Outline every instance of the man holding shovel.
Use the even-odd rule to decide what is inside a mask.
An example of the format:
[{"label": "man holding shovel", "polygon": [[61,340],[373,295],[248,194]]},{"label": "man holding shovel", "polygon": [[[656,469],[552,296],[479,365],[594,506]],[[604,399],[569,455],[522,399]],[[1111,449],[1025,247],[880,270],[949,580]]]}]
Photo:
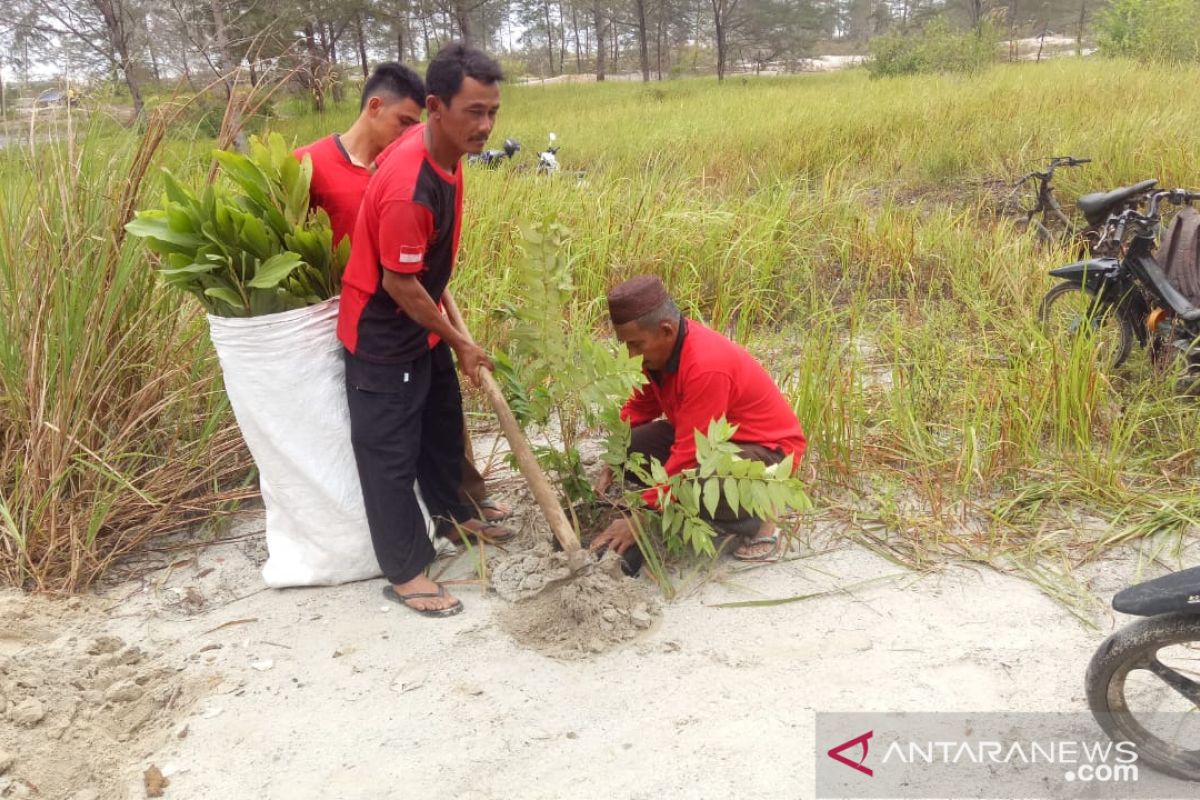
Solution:
[{"label": "man holding shovel", "polygon": [[[367,187],[356,222],[352,253],[344,277],[337,333],[346,350],[346,381],[353,445],[374,548],[389,586],[384,587],[385,596],[426,616],[448,616],[461,612],[462,603],[424,573],[435,556],[417,500],[415,480],[419,478],[426,507],[445,529],[457,524],[500,541],[512,533],[476,519],[458,496],[464,447],[461,396],[450,350],[468,377],[478,383],[479,371],[493,366],[486,354],[440,312],[438,306],[451,275],[458,245],[462,211],[462,155],[483,151],[500,106],[499,82],[504,78],[497,63],[480,51],[454,43],[439,51],[426,74],[428,123],[413,128],[377,158],[378,169]],[[429,334],[438,336],[437,346],[429,348]]]},{"label": "man holding shovel", "polygon": [[[607,297],[610,315],[617,338],[625,344],[631,356],[641,356],[648,382],[625,403],[621,416],[632,425],[631,450],[660,460],[669,476],[697,465],[695,432],[707,433],[709,422],[723,417],[738,428],[732,440],[741,447],[742,457],[775,464],[792,454],[797,465],[806,447],[806,440],[794,411],[765,369],[745,350],[718,333],[682,315],[659,278],[643,274],[616,286]],[[778,535],[771,521],[735,515],[723,501],[711,523],[720,532],[739,537],[733,556],[744,561],[770,558],[778,548]],[[629,522],[620,518],[593,540],[591,548],[609,547],[621,555],[636,544]],[[598,493],[606,490],[614,477],[607,466],[595,485]],[[652,508],[657,504],[657,489],[651,486],[642,496]]]},{"label": "man holding shovel", "polygon": [[[313,171],[310,189],[310,205],[324,209],[330,218],[335,248],[345,237],[352,235],[360,206],[378,156],[393,142],[414,126],[419,125],[426,102],[425,85],[420,76],[409,67],[395,63],[385,63],[378,66],[364,84],[358,117],[344,134],[334,133],[297,150],[297,158],[310,157]],[[476,507],[486,521],[497,522],[508,516],[509,510],[488,496],[484,480],[476,467],[468,438],[464,438],[460,499]],[[431,348],[437,344],[436,337],[431,335]]]}]

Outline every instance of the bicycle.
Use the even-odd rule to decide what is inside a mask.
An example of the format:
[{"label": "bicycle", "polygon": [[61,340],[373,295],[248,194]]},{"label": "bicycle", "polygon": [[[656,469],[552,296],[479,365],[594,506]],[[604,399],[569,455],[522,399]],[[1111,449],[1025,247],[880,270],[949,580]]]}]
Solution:
[{"label": "bicycle", "polygon": [[[1110,214],[1139,206],[1147,192],[1154,188],[1156,181],[1144,181],[1129,187],[1120,187],[1112,191],[1085,194],[1077,199],[1075,207],[1084,217],[1085,225],[1078,227],[1057,200],[1053,183],[1055,173],[1060,167],[1076,168],[1091,163],[1092,159],[1062,156],[1049,158],[1046,169],[1027,173],[1014,183],[1006,204],[1010,207],[1016,207],[1024,218],[1024,228],[1034,227],[1040,243],[1047,245],[1057,242],[1069,247],[1081,257],[1088,254],[1119,256],[1119,244],[1104,238],[1103,227]],[[1036,185],[1034,192],[1035,202],[1028,206],[1021,204],[1020,197],[1032,185]]]}]

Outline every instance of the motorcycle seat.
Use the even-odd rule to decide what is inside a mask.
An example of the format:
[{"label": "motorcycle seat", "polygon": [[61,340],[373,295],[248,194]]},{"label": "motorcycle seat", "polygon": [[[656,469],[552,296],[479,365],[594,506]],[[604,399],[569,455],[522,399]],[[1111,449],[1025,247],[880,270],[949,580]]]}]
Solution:
[{"label": "motorcycle seat", "polygon": [[1176,612],[1188,612],[1200,614],[1200,567],[1195,567],[1170,574],[1126,588],[1115,596],[1112,603],[1114,609],[1122,613],[1140,616],[1155,616],[1160,614]]},{"label": "motorcycle seat", "polygon": [[1155,187],[1159,181],[1153,179],[1149,179],[1130,186],[1120,188],[1107,192],[1092,193],[1081,196],[1076,203],[1077,207],[1091,225],[1097,225],[1103,223],[1113,209],[1135,197]]}]

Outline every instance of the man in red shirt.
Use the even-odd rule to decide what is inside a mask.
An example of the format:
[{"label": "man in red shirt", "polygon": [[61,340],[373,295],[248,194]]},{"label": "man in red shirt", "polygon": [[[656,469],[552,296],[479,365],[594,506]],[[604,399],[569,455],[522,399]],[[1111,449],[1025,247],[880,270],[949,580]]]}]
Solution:
[{"label": "man in red shirt", "polygon": [[[420,76],[409,67],[395,63],[383,63],[376,68],[363,86],[359,117],[344,134],[334,133],[295,151],[296,157],[310,156],[313,169],[310,190],[310,205],[322,208],[329,214],[335,246],[352,233],[359,209],[377,158],[384,149],[410,128],[420,123],[426,100],[425,86]],[[461,499],[477,508],[488,521],[498,521],[508,516],[509,510],[488,496],[483,478],[476,467],[468,438],[462,464]],[[436,344],[436,338],[432,337],[431,347]]]},{"label": "man in red shirt", "polygon": [[396,63],[385,63],[376,68],[363,87],[359,116],[345,133],[329,135],[295,151],[297,158],[310,155],[313,167],[310,195],[311,205],[323,208],[330,216],[335,248],[345,236],[352,235],[359,207],[373,170],[373,162],[383,150],[411,127],[420,123],[425,103],[425,91],[422,79],[410,68]]},{"label": "man in red shirt", "polygon": [[[435,556],[418,503],[415,480],[431,516],[446,528],[454,525],[492,527],[476,519],[458,495],[464,446],[461,393],[450,350],[467,376],[477,383],[480,369],[493,367],[488,355],[448,321],[437,306],[449,281],[457,251],[462,218],[462,155],[481,152],[492,130],[500,104],[501,67],[483,52],[453,43],[441,50],[431,63],[426,74],[428,123],[414,127],[376,158],[378,167],[368,186],[355,224],[351,257],[343,277],[337,333],[346,350],[346,381],[352,440],[374,549],[388,583],[384,595],[426,616],[448,616],[462,611],[462,603],[424,573]],[[431,350],[429,334],[439,337]]]},{"label": "man in red shirt", "polygon": [[[614,288],[608,296],[610,315],[618,339],[626,345],[631,356],[642,356],[647,383],[633,394],[622,409],[622,416],[632,427],[631,450],[660,460],[669,476],[697,465],[694,432],[707,433],[710,422],[723,417],[737,428],[732,440],[741,446],[742,456],[774,465],[790,454],[798,464],[807,443],[795,413],[766,370],[746,351],[722,335],[682,315],[658,277],[640,275]],[[746,561],[772,556],[779,542],[773,523],[735,514],[723,502],[712,522],[719,531],[733,533],[741,539],[733,555]],[[592,549],[608,546],[621,555],[636,543],[628,522],[620,518],[592,542]],[[606,468],[595,487],[602,492],[612,481],[611,471]],[[648,488],[642,497],[653,507],[657,501],[657,488]]]}]

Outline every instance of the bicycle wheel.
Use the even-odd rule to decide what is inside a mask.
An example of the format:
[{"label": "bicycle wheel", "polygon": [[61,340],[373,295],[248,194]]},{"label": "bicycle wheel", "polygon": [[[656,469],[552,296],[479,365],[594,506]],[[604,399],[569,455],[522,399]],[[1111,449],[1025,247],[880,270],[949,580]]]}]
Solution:
[{"label": "bicycle wheel", "polygon": [[1107,368],[1116,368],[1125,361],[1131,351],[1134,333],[1131,323],[1110,303],[1103,301],[1091,290],[1076,283],[1062,282],[1051,289],[1044,297],[1039,312],[1039,318],[1046,336],[1055,344],[1067,351],[1071,350],[1082,335],[1087,335],[1090,345],[1095,348],[1098,363]]},{"label": "bicycle wheel", "polygon": [[1092,658],[1086,673],[1085,686],[1089,707],[1104,731],[1115,741],[1127,741],[1136,745],[1140,759],[1153,768],[1186,780],[1200,781],[1200,712],[1200,668],[1200,615],[1177,613],[1142,619],[1116,632],[1103,642]]}]

